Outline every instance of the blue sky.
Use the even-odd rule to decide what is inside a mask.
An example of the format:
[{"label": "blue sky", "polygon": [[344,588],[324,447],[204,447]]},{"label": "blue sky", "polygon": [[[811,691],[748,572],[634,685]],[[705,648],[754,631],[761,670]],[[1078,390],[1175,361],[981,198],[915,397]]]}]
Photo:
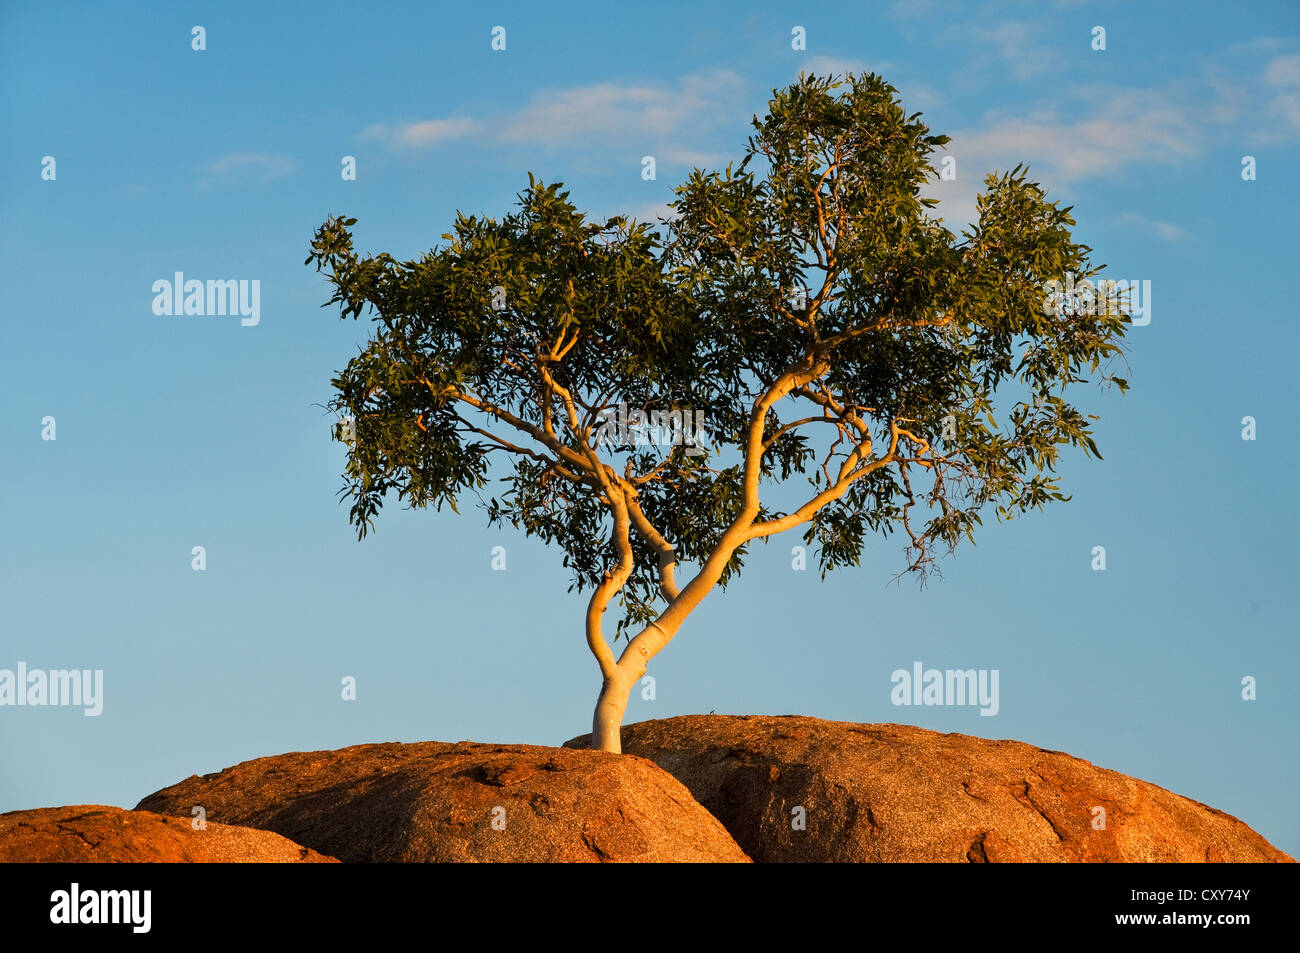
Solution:
[{"label": "blue sky", "polygon": [[[1020,163],[1075,209],[1079,235],[1113,276],[1152,281],[1152,323],[1130,331],[1132,392],[1091,397],[1104,463],[1071,457],[1063,472],[1071,503],[986,530],[925,588],[889,582],[904,562],[896,539],[871,544],[859,569],[829,576],[791,570],[790,538],[756,551],[741,582],[710,597],[653,665],[656,700],[632,696],[627,721],[695,712],[805,714],[1023,740],[1149,780],[1240,817],[1285,851],[1300,853],[1296,577],[1295,230],[1300,132],[1300,13],[1294,3],[1173,3],[749,4],[729,13],[704,4],[384,4],[0,4],[0,352],[7,358],[0,400],[0,667],[104,669],[104,714],[90,719],[74,708],[0,707],[0,811],[70,803],[131,804],[162,785],[261,755],[374,741],[435,739],[556,744],[588,729],[599,680],[557,550],[486,526],[484,515],[384,510],[376,533],[359,544],[337,499],[343,455],[320,404],[368,328],[321,309],[328,286],[302,262],[314,229],[331,213],[354,216],[359,249],[410,258],[435,244],[457,212],[503,215],[532,173],[564,183],[591,214],[657,215],[692,166],[724,165],[742,154],[749,118],[802,69],[880,71],[950,144],[959,177],[932,190],[954,227],[970,214],[983,173]],[[998,669],[1001,710],[892,706],[890,674],[919,660],[928,667]],[[179,271],[193,278],[260,280],[260,319],[154,315],[152,284]],[[357,700],[340,699],[340,678],[357,678]],[[1257,700],[1241,699],[1242,677],[1258,679]],[[356,157],[357,180],[341,179],[342,156]],[[206,547],[207,570],[191,570],[192,547]],[[656,156],[657,179],[642,180],[642,156]],[[206,51],[190,49],[193,26],[206,28]],[[507,547],[507,571],[491,570],[496,545]],[[506,50],[489,48],[495,25],[506,27]],[[1257,418],[1257,440],[1240,438],[1246,415]],[[1107,548],[1107,571],[1090,568],[1097,545]],[[791,49],[793,27],[805,27],[807,50]],[[1090,49],[1096,25],[1106,27],[1106,50]],[[1245,155],[1256,157],[1257,179],[1242,180]],[[42,157],[55,157],[56,179],[42,179]],[[44,417],[56,418],[56,440],[42,440]]]}]

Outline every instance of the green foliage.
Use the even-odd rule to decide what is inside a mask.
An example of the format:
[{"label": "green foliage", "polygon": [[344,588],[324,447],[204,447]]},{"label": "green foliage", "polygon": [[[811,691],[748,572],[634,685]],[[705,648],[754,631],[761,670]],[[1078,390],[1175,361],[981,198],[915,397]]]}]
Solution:
[{"label": "green foliage", "polygon": [[[815,496],[848,476],[846,489],[802,522],[805,539],[818,546],[822,571],[858,562],[867,534],[906,530],[911,570],[925,571],[935,542],[951,547],[972,535],[988,505],[1005,518],[1065,497],[1055,479],[1062,446],[1098,456],[1087,417],[1065,401],[1069,385],[1109,377],[1127,315],[1044,313],[1046,282],[1095,275],[1086,247],[1072,241],[1072,219],[1020,168],[986,179],[977,226],[957,237],[935,217],[923,190],[935,177],[930,155],[947,142],[902,108],[892,87],[870,74],[840,82],[810,76],[775,94],[740,163],[721,171],[695,170],[678,190],[672,219],[655,227],[618,218],[589,223],[558,185],[530,180],[513,213],[500,220],[459,215],[444,243],[415,262],[355,254],[349,218],[331,218],[317,231],[308,260],[328,273],[342,317],[371,317],[374,336],[335,378],[332,409],[355,420],[343,492],[351,501],[351,520],[364,537],[389,490],[413,507],[452,505],[467,491],[482,495],[489,518],[561,546],[576,588],[597,586],[619,560],[616,498],[632,500],[681,561],[703,563],[732,524],[746,518],[744,447],[755,403],[794,372],[799,383],[764,415],[759,487],[803,475]],[[607,447],[593,439],[603,413],[622,401],[642,410],[684,408],[705,412],[709,451],[693,457],[682,447]],[[620,592],[626,625],[655,619],[659,560],[647,537],[633,532],[633,570]],[[743,566],[743,545],[731,555],[721,585]],[[785,515],[757,503],[756,525]],[[503,457],[500,480],[488,461]]]}]

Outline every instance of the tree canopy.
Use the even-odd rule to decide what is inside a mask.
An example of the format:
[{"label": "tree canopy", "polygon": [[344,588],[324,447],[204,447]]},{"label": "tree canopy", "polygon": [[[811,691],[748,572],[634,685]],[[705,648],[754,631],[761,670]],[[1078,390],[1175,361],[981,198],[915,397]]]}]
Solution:
[{"label": "tree canopy", "polygon": [[[1090,380],[1127,384],[1108,372],[1129,319],[1120,308],[1052,307],[1044,290],[1052,279],[1095,276],[1088,249],[1071,238],[1074,219],[1019,167],[985,180],[976,223],[956,235],[935,213],[933,155],[948,142],[900,104],[896,90],[875,74],[838,79],[807,76],[775,94],[736,165],[690,173],[664,221],[588,220],[560,184],[530,180],[514,211],[498,219],[460,214],[442,243],[415,261],[355,252],[351,218],[330,217],[316,233],[308,261],[326,271],[343,318],[370,318],[374,335],[335,378],[332,408],[349,420],[345,493],[358,534],[364,537],[389,492],[413,507],[457,505],[468,492],[481,499],[490,519],[560,545],[576,588],[593,590],[593,608],[617,597],[623,608],[619,630],[652,625],[671,634],[705,591],[734,577],[753,543],[794,528],[817,550],[822,573],[857,562],[870,535],[902,531],[908,570],[924,573],[937,554],[972,536],[989,509],[1004,519],[1065,497],[1056,477],[1064,446],[1097,456],[1090,417],[1071,404],[1070,386]],[[639,415],[686,408],[706,424],[701,445],[607,436],[620,403]],[[798,505],[776,508],[764,488],[797,480],[807,486]],[[674,572],[683,561],[701,566],[693,597],[682,600]],[[610,665],[592,635],[592,607],[587,632],[608,679]]]}]

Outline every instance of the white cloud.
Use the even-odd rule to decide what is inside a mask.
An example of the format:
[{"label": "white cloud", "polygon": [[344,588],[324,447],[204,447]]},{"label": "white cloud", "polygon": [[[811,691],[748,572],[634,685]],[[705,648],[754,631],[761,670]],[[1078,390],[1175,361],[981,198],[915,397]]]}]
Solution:
[{"label": "white cloud", "polygon": [[1293,87],[1300,86],[1300,54],[1280,56],[1273,59],[1266,68],[1265,75],[1269,84],[1275,87]]},{"label": "white cloud", "polygon": [[943,219],[946,227],[956,234],[960,233],[965,225],[975,222],[978,218],[976,199],[983,187],[981,177],[964,173],[959,164],[957,180],[930,181],[921,192],[926,197],[940,200],[934,213]]},{"label": "white cloud", "polygon": [[1017,79],[1026,80],[1048,71],[1054,63],[1054,56],[1040,36],[1039,28],[1022,21],[1009,21],[990,27],[974,24],[962,24],[949,35],[959,37],[958,42],[976,45],[977,52],[972,63],[972,68],[990,65],[1007,66]]},{"label": "white cloud", "polygon": [[[1277,94],[1271,101],[1269,105],[1269,114],[1289,126],[1292,131],[1300,131],[1300,90],[1293,90]],[[1275,141],[1280,138],[1289,138],[1275,134],[1267,137],[1271,140]]]},{"label": "white cloud", "polygon": [[[1300,55],[1279,55],[1245,73],[1227,70],[1225,63],[1208,64],[1200,73],[1148,89],[1099,84],[1075,86],[1053,97],[1049,106],[1027,107],[1018,115],[1000,111],[989,115],[976,127],[954,131],[945,152],[958,160],[958,181],[934,183],[930,194],[940,199],[939,211],[950,225],[974,221],[976,196],[987,173],[1005,170],[1019,163],[1029,164],[1032,177],[1046,185],[1052,198],[1066,198],[1085,181],[1129,174],[1134,170],[1162,165],[1176,166],[1224,143],[1292,141],[1300,130]],[[1135,220],[1162,239],[1173,241],[1183,236],[1182,228],[1168,223]],[[1236,46],[1224,56],[1243,56],[1277,48],[1274,40]]]},{"label": "white cloud", "polygon": [[[1293,131],[1300,131],[1300,53],[1277,57],[1270,61],[1265,70],[1266,81],[1276,91],[1270,98],[1266,110],[1267,116]],[[1267,138],[1273,140],[1286,137],[1275,130]]]},{"label": "white cloud", "polygon": [[[926,193],[940,200],[939,212],[952,228],[975,219],[975,200],[986,174],[1026,163],[1054,199],[1068,200],[1082,183],[1160,166],[1178,166],[1216,146],[1292,140],[1300,130],[1300,58],[1291,42],[1265,37],[1227,47],[1220,56],[1208,58],[1198,70],[1147,89],[1100,83],[1060,87],[1038,99],[988,113],[976,124],[953,132],[945,153],[958,159],[958,180],[932,183]],[[676,85],[608,83],[539,92],[526,105],[504,115],[477,119],[433,118],[397,127],[372,126],[362,135],[385,141],[390,147],[427,148],[458,140],[580,150],[587,155],[618,152],[633,162],[652,154],[662,164],[716,167],[730,158],[699,147],[720,127],[747,113],[742,80],[730,71],[719,69],[685,76]],[[1040,26],[1014,21],[991,27],[967,26],[962,34],[949,16],[945,35],[974,37],[976,50],[961,68],[965,76],[977,65],[994,63],[1025,79],[1050,69],[1049,51],[1039,40]],[[886,68],[860,59],[817,55],[799,61],[803,70],[823,75]],[[946,98],[930,85],[905,83],[907,107],[929,109]],[[1149,222],[1144,225],[1164,240],[1178,240],[1183,230],[1169,223]]]},{"label": "white cloud", "polygon": [[903,82],[894,84],[900,91],[900,97],[907,112],[911,113],[918,110],[929,111],[938,108],[943,101],[943,97],[935,87],[923,82]]},{"label": "white cloud", "polygon": [[[961,82],[968,84],[975,81],[977,73],[980,81],[1011,75],[1020,80],[1029,80],[1061,66],[1057,50],[1050,47],[1041,22],[1002,19],[994,25],[988,25],[1001,16],[988,6],[949,0],[895,0],[888,13],[900,33],[908,40],[928,47],[941,46],[953,48],[954,53],[945,57],[960,72]],[[1058,5],[1068,5],[1073,0],[1058,0]]]},{"label": "white cloud", "polygon": [[414,122],[403,125],[391,130],[381,126],[372,126],[367,132],[373,137],[384,138],[396,146],[423,148],[466,137],[473,133],[478,127],[474,120],[462,118],[449,118]]},{"label": "white cloud", "polygon": [[230,153],[211,162],[199,182],[204,187],[208,187],[219,181],[268,183],[293,173],[302,166],[295,160],[282,156],[258,153]]},{"label": "white cloud", "polygon": [[950,132],[950,142],[931,159],[937,168],[946,155],[956,159],[956,180],[933,181],[924,193],[939,200],[938,212],[955,232],[977,219],[976,196],[983,191],[986,174],[1006,171],[1018,164],[1030,166],[1030,178],[1043,184],[1052,200],[1067,200],[1079,184],[1092,179],[1120,175],[1135,167],[1175,163],[1200,151],[1204,137],[1189,106],[1167,91],[1123,89],[1111,86],[1075,87],[1046,106],[1027,105],[1019,115],[1000,110],[985,117],[979,125]]},{"label": "white cloud", "polygon": [[1150,219],[1138,213],[1128,212],[1120,216],[1120,221],[1125,223],[1153,233],[1158,237],[1167,241],[1178,241],[1187,235],[1184,229],[1174,224]]},{"label": "white cloud", "polygon": [[710,168],[722,165],[738,157],[719,152],[701,151],[674,145],[665,145],[655,149],[653,153],[658,161],[684,166],[704,168]]},{"label": "white cloud", "polygon": [[1283,38],[1274,36],[1262,36],[1247,40],[1234,42],[1225,49],[1224,53],[1229,56],[1239,55],[1256,56],[1280,50],[1287,45]]},{"label": "white cloud", "polygon": [[[1033,178],[1047,186],[1051,198],[1067,199],[1084,181],[1130,175],[1135,169],[1178,165],[1220,143],[1246,140],[1265,133],[1249,124],[1259,122],[1262,76],[1232,81],[1218,68],[1206,68],[1202,74],[1146,89],[1097,84],[1072,87],[1054,97],[1049,106],[1025,108],[1019,116],[1002,111],[986,116],[982,124],[953,132],[945,153],[958,159],[958,182],[940,182],[932,190],[948,223],[974,221],[974,199],[988,173],[1027,163]],[[1300,130],[1300,89],[1287,89],[1274,94],[1269,109]],[[1147,226],[1165,240],[1176,240],[1182,233],[1175,225],[1153,222]],[[1293,76],[1291,63],[1268,67],[1282,81]]]},{"label": "white cloud", "polygon": [[497,136],[502,141],[565,145],[595,137],[610,138],[649,134],[658,139],[708,115],[714,102],[741,84],[739,78],[725,71],[717,71],[705,77],[698,76],[685,79],[676,90],[651,86],[628,86],[609,83],[538,94],[528,106],[506,119]]},{"label": "white cloud", "polygon": [[957,156],[959,163],[980,168],[980,174],[1019,163],[1031,165],[1055,182],[1065,184],[1115,172],[1138,163],[1169,163],[1197,152],[1199,133],[1184,113],[1177,108],[1150,103],[1144,107],[1126,108],[1129,96],[1118,92],[1111,105],[1076,119],[1023,118],[1001,120],[984,129],[954,132],[946,152]]},{"label": "white cloud", "polygon": [[722,69],[687,75],[675,87],[608,83],[538,92],[525,107],[498,117],[473,120],[461,118],[432,118],[400,125],[374,124],[362,133],[363,138],[379,140],[394,148],[425,149],[464,139],[560,148],[630,148],[637,156],[652,154],[660,161],[690,165],[713,165],[724,158],[691,145],[720,120],[734,120],[743,85],[736,74]]}]

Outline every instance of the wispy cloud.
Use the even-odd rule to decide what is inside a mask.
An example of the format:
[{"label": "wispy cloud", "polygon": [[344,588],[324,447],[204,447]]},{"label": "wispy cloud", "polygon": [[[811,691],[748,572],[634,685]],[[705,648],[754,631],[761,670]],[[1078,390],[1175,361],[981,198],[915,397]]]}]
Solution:
[{"label": "wispy cloud", "polygon": [[463,117],[420,121],[394,126],[382,124],[373,124],[362,133],[364,139],[378,139],[396,147],[425,148],[467,137],[476,131],[479,124]]},{"label": "wispy cloud", "polygon": [[675,89],[655,86],[627,86],[609,83],[539,94],[527,107],[509,119],[499,137],[504,140],[563,145],[593,136],[641,134],[663,137],[708,117],[715,106],[738,91],[741,85],[740,78],[724,69],[685,77]]},{"label": "wispy cloud", "polygon": [[[945,153],[957,159],[958,180],[934,183],[931,194],[940,199],[940,212],[950,224],[975,220],[975,197],[986,174],[1023,163],[1061,199],[1085,181],[1121,176],[1135,169],[1180,165],[1203,154],[1212,147],[1232,144],[1246,150],[1250,143],[1289,141],[1300,135],[1300,55],[1279,55],[1260,65],[1257,55],[1261,49],[1277,50],[1274,43],[1235,47],[1197,73],[1149,89],[1103,84],[1072,86],[1054,95],[1050,104],[1024,108],[1019,114],[993,113],[977,126],[953,132]],[[1178,240],[1182,230],[1168,223],[1148,222],[1145,226],[1165,240]],[[1253,69],[1227,71],[1228,60],[1255,52]]]},{"label": "wispy cloud", "polygon": [[968,45],[977,51],[970,65],[971,69],[989,66],[1009,69],[1017,79],[1027,80],[1048,72],[1056,58],[1045,41],[1040,26],[1023,21],[1008,21],[989,27],[974,22],[952,27],[948,34],[950,40]]},{"label": "wispy cloud", "polygon": [[1184,229],[1176,225],[1170,223],[1154,220],[1135,212],[1128,212],[1120,216],[1120,222],[1154,234],[1161,239],[1167,241],[1178,241],[1185,237],[1186,233]]},{"label": "wispy cloud", "polygon": [[687,75],[674,86],[605,83],[538,92],[526,106],[512,113],[484,119],[436,118],[400,124],[375,123],[363,132],[363,138],[381,140],[392,148],[425,149],[464,139],[553,148],[628,147],[655,155],[658,160],[693,165],[711,164],[721,158],[695,144],[722,118],[731,119],[743,88],[742,80],[733,73],[722,69]]},{"label": "wispy cloud", "polygon": [[956,132],[947,150],[986,170],[1005,166],[1006,161],[1031,163],[1060,183],[1073,183],[1084,179],[1111,174],[1135,164],[1169,163],[1197,152],[1202,139],[1199,128],[1187,111],[1153,93],[1116,90],[1101,104],[1082,116],[1043,115],[1002,119],[982,129]]},{"label": "wispy cloud", "polygon": [[1275,57],[1266,67],[1265,74],[1270,85],[1277,87],[1291,87],[1300,86],[1300,54]]},{"label": "wispy cloud", "polygon": [[[1064,68],[1048,21],[1029,19],[1012,19],[991,9],[997,4],[974,4],[964,0],[895,0],[887,14],[903,37],[930,45],[937,43],[952,50],[949,60],[960,65],[962,81],[967,83],[1012,77],[1023,82]],[[1075,0],[1057,0],[1053,5],[1060,9],[1074,5]]]},{"label": "wispy cloud", "polygon": [[209,187],[221,181],[266,184],[296,172],[302,167],[297,160],[282,156],[258,153],[231,153],[216,159],[206,167],[199,183],[204,187]]},{"label": "wispy cloud", "polygon": [[[1169,163],[1198,151],[1197,133],[1181,112],[1152,101],[1129,112],[1101,106],[1079,118],[1040,113],[1024,118],[1004,118],[979,128],[955,131],[943,154],[955,158],[957,180],[937,182],[930,191],[940,202],[940,212],[950,224],[973,222],[977,216],[975,198],[983,189],[983,180],[987,173],[1006,170],[1017,164],[1029,164],[1034,178],[1046,184],[1057,199],[1069,194],[1071,187],[1089,179],[1114,175],[1135,165]],[[1134,100],[1132,95],[1117,92],[1115,103]]]},{"label": "wispy cloud", "polygon": [[1269,62],[1265,70],[1265,76],[1272,93],[1267,106],[1268,115],[1283,125],[1282,129],[1274,132],[1270,139],[1285,137],[1289,133],[1300,132],[1300,54],[1278,56]]}]

